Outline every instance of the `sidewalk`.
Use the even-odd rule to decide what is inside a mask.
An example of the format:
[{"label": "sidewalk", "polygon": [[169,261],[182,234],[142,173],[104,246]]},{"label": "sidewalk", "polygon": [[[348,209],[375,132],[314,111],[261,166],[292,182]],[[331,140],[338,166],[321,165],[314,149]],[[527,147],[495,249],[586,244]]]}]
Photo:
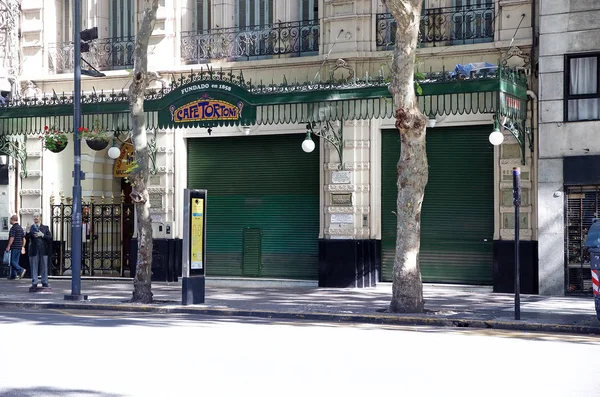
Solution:
[{"label": "sidewalk", "polygon": [[207,280],[205,305],[181,306],[181,283],[153,283],[152,287],[155,303],[147,305],[127,303],[132,291],[132,282],[128,280],[82,280],[82,293],[88,295],[88,300],[84,302],[65,301],[63,296],[71,292],[71,279],[51,279],[52,294],[29,293],[30,280],[12,280],[0,279],[0,307],[99,310],[113,310],[135,312],[178,313],[191,313],[211,315],[313,320],[335,322],[354,322],[383,324],[486,328],[586,334],[600,334],[600,322],[596,317],[593,297],[550,297],[534,295],[521,295],[521,321],[514,320],[514,294],[492,294],[491,288],[444,285],[424,285],[425,313],[415,314],[394,314],[385,312],[391,296],[391,283],[381,283],[376,288],[362,289],[326,289],[299,282],[283,283],[279,282],[208,279]]}]

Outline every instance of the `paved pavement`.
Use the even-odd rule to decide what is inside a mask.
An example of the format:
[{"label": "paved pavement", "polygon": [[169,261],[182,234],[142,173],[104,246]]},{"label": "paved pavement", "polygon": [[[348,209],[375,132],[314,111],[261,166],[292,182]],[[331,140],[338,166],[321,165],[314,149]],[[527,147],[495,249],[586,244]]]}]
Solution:
[{"label": "paved pavement", "polygon": [[552,297],[533,295],[521,295],[521,320],[514,320],[514,294],[491,293],[491,288],[447,285],[424,285],[425,313],[413,314],[386,313],[391,294],[391,283],[381,283],[376,288],[356,289],[317,288],[313,283],[299,282],[216,279],[207,278],[205,304],[181,306],[181,283],[154,282],[152,286],[155,302],[151,304],[138,304],[128,303],[132,290],[132,280],[84,279],[82,281],[82,293],[88,295],[88,300],[83,302],[65,301],[64,296],[71,293],[71,279],[50,279],[51,293],[29,293],[30,280],[0,280],[0,307],[22,307],[60,309],[113,310],[137,312],[184,313],[229,316],[244,316],[342,322],[358,322],[382,324],[485,328],[600,335],[600,321],[596,318],[593,297]]}]

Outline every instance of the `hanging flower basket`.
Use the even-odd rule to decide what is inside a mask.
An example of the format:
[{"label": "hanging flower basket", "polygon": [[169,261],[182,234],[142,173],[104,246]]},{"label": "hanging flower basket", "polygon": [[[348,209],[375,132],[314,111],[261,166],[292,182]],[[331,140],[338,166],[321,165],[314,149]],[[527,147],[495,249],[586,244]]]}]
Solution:
[{"label": "hanging flower basket", "polygon": [[93,149],[91,150],[99,151],[104,149],[108,146],[109,142],[106,138],[106,140],[98,139],[86,139],[86,142],[89,148]]},{"label": "hanging flower basket", "polygon": [[52,147],[46,147],[48,150],[54,153],[58,153],[64,150],[67,146],[68,142],[66,140],[64,144],[58,144]]},{"label": "hanging flower basket", "polygon": [[63,151],[66,147],[68,143],[68,136],[64,132],[59,129],[55,127],[44,126],[44,133],[39,138],[43,140],[43,147],[52,152],[57,153]]},{"label": "hanging flower basket", "polygon": [[90,129],[86,127],[80,127],[78,131],[81,139],[85,139],[87,144],[92,150],[99,151],[104,149],[108,146],[109,138],[107,132],[100,126],[100,121],[97,117],[94,121],[94,126]]}]

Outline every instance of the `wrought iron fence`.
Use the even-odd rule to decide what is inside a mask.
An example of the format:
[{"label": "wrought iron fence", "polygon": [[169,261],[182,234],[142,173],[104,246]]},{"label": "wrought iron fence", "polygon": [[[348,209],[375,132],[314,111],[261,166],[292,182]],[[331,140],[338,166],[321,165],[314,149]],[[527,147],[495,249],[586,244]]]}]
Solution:
[{"label": "wrought iron fence", "polygon": [[[113,38],[99,39],[90,43],[90,51],[82,54],[84,60],[99,70],[107,70],[127,68],[133,66],[134,60],[135,37],[125,37],[123,38]],[[58,73],[66,73],[73,72],[74,49],[72,41],[63,43],[56,43],[49,48],[48,55],[49,68],[51,72]]]},{"label": "wrought iron fence", "polygon": [[195,31],[183,32],[181,40],[181,56],[184,63],[191,64],[206,63],[213,59],[244,60],[265,58],[271,56],[290,55],[301,56],[318,54],[320,26],[318,20],[308,21],[284,22],[272,24],[230,28],[222,28],[203,31],[199,32]]},{"label": "wrought iron fence", "polygon": [[[419,38],[421,47],[454,45],[490,42],[494,40],[495,9],[493,1],[487,1],[479,6],[466,6],[424,9],[421,17]],[[378,50],[392,50],[395,43],[397,24],[391,13],[381,13],[376,15],[376,44]]]},{"label": "wrought iron fence", "polygon": [[[133,204],[123,203],[123,195],[118,203],[105,203],[103,198],[100,203],[95,203],[93,196],[89,202],[82,203],[82,274],[90,276],[128,276],[129,264],[129,244],[131,239],[133,219]],[[53,237],[53,249],[51,261],[51,275],[58,275],[70,274],[72,261],[72,220],[73,204],[70,198],[60,197],[60,203],[55,203],[55,199],[51,196],[51,217],[50,226]]]}]

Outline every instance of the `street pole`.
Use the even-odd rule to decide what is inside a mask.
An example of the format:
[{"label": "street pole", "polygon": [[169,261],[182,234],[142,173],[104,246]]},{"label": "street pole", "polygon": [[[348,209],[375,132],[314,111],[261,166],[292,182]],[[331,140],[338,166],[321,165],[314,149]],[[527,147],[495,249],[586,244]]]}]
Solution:
[{"label": "street pole", "polygon": [[73,125],[74,158],[73,185],[72,238],[71,273],[72,271],[72,290],[70,295],[65,295],[65,300],[86,300],[87,296],[81,294],[81,273],[82,251],[82,203],[81,180],[85,178],[81,170],[81,142],[79,132],[81,113],[81,42],[80,38],[81,24],[81,0],[74,0],[73,5],[73,32],[74,54],[74,102]]},{"label": "street pole", "polygon": [[520,204],[521,200],[520,195],[520,168],[516,166],[513,170],[513,202],[515,209],[515,225],[514,229],[515,233],[515,242],[514,257],[515,267],[514,272],[515,282],[514,286],[515,292],[515,320],[520,320],[520,275],[519,242],[519,236],[520,227],[519,223],[520,213]]}]

